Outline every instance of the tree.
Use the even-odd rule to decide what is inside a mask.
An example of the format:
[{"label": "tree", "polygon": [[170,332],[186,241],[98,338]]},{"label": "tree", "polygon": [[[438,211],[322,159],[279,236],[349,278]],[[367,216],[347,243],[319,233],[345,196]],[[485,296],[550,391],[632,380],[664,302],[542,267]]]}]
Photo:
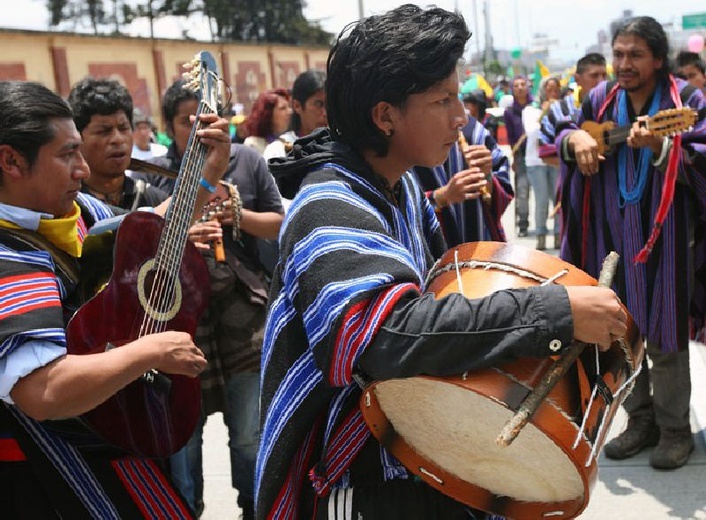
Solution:
[{"label": "tree", "polygon": [[47,7],[50,13],[50,25],[55,26],[59,25],[63,22],[69,20],[73,22],[74,26],[79,25],[84,21],[88,21],[93,30],[94,34],[99,34],[98,26],[106,23],[107,15],[103,4],[103,0],[47,0]]},{"label": "tree", "polygon": [[112,26],[114,34],[120,34],[121,27],[141,18],[149,19],[150,37],[154,38],[154,21],[160,17],[171,16],[187,18],[196,13],[203,13],[208,20],[212,40],[225,40],[267,42],[289,44],[305,44],[330,45],[333,35],[323,30],[318,22],[308,22],[303,14],[303,0],[46,0],[52,26],[71,21],[75,27],[87,21],[97,35],[101,26]]}]

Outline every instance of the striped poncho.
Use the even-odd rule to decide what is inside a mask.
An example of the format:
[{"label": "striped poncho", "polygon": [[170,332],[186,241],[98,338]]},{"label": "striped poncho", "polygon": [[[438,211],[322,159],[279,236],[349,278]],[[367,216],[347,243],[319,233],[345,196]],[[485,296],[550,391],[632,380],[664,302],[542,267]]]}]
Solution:
[{"label": "striped poncho", "polygon": [[[444,236],[449,247],[468,242],[486,240],[507,241],[501,221],[501,217],[514,197],[514,193],[509,175],[509,161],[485,127],[473,118],[469,118],[469,123],[464,127],[463,132],[467,142],[471,145],[484,145],[491,151],[492,163],[492,196],[488,204],[483,202],[481,198],[473,199],[450,205],[442,209],[439,218],[441,222]],[[426,193],[447,185],[452,176],[466,168],[463,156],[458,145],[454,145],[450,151],[447,159],[444,164],[433,168],[417,167],[413,169],[416,178]]]},{"label": "striped poncho", "polygon": [[[301,178],[312,170],[289,210],[280,234],[280,260],[274,276],[262,360],[262,438],[256,474],[258,516],[262,518],[297,518],[299,495],[312,466],[318,463],[320,471],[311,477],[317,489],[327,488],[339,478],[370,435],[356,406],[360,393],[353,381],[354,364],[399,298],[409,291],[423,291],[423,279],[434,258],[443,252],[444,244],[433,210],[410,175],[402,176],[398,209],[384,197],[380,179],[351,152],[338,155],[333,145],[328,151],[305,158],[301,161]],[[321,443],[327,446],[325,464],[320,459]],[[283,197],[292,197],[284,186]],[[390,471],[399,471],[392,462]]]},{"label": "striped poncho", "polygon": [[[55,509],[57,518],[89,518],[102,520],[128,518],[156,518],[184,519],[193,517],[184,502],[175,492],[155,462],[151,460],[119,455],[112,449],[104,451],[95,436],[85,432],[74,422],[55,421],[39,422],[29,417],[13,405],[0,402],[0,442],[13,446],[17,463],[27,465],[26,470],[17,472],[17,481],[37,486],[31,491],[39,498],[38,503]],[[0,359],[4,358],[26,342],[50,342],[66,349],[65,325],[82,302],[77,288],[81,272],[76,259],[65,255],[55,257],[48,251],[41,249],[40,242],[35,238],[3,231],[0,243]],[[111,209],[91,196],[81,193],[77,201],[83,210],[77,228],[80,242],[85,237],[87,225],[113,216]],[[29,481],[24,475],[36,475],[36,480]],[[1,465],[12,459],[2,459]]]},{"label": "striped poncho", "polygon": [[[692,131],[682,134],[681,148],[678,152],[678,173],[673,200],[661,228],[661,233],[645,263],[636,262],[636,257],[645,245],[653,228],[665,182],[665,173],[650,163],[645,188],[640,200],[634,204],[622,204],[620,198],[619,177],[622,170],[629,188],[636,185],[636,154],[628,153],[625,169],[620,168],[619,153],[615,152],[602,163],[600,173],[589,178],[583,176],[575,165],[561,170],[563,238],[561,257],[597,277],[604,258],[612,249],[621,255],[621,268],[614,287],[626,304],[642,333],[651,341],[660,344],[664,353],[686,348],[690,337],[703,340],[706,312],[706,122],[703,118],[706,101],[702,92],[687,86],[685,82],[676,80],[683,104],[701,111],[701,119]],[[603,82],[593,89],[583,105],[582,112],[577,123],[570,122],[562,125],[556,141],[559,151],[570,130],[576,129],[586,120],[595,120],[608,95],[607,83]],[[660,110],[675,107],[667,81],[658,83],[661,92]],[[618,103],[614,101],[607,106],[600,121],[618,121]]]},{"label": "striped poncho", "polygon": [[295,197],[280,234],[280,261],[274,273],[262,360],[261,440],[256,477],[257,510],[258,518],[301,519],[314,502],[314,493],[324,496],[332,487],[365,486],[408,476],[405,468],[371,437],[359,410],[360,389],[353,375],[381,379],[419,375],[452,375],[524,356],[544,357],[553,353],[548,345],[557,340],[568,346],[574,333],[566,290],[559,286],[500,291],[473,301],[456,292],[438,300],[425,291],[424,279],[434,259],[442,254],[445,246],[433,209],[409,172],[405,173],[396,187],[387,191],[383,182],[358,155],[341,143],[331,142],[326,129],[295,143],[293,155],[268,163],[284,197]]}]

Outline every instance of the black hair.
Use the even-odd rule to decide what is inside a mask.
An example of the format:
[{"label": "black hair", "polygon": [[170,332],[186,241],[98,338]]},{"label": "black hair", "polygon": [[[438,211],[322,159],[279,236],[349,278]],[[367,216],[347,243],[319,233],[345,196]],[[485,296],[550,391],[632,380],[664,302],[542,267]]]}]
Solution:
[{"label": "black hair", "polygon": [[328,121],[333,139],[345,142],[357,151],[372,150],[380,156],[386,156],[389,144],[387,137],[373,122],[372,109],[379,102],[387,102],[396,107],[403,107],[409,95],[424,92],[445,79],[456,69],[463,54],[465,43],[472,36],[462,16],[439,8],[423,9],[407,3],[382,15],[371,16],[349,25],[342,31],[330,52],[327,63],[326,100]]},{"label": "black hair", "polygon": [[706,62],[702,60],[699,54],[694,52],[688,51],[682,51],[678,53],[676,60],[676,66],[679,68],[687,66],[692,65],[699,69],[702,74],[706,74]]},{"label": "black hair", "polygon": [[198,93],[191,89],[185,88],[186,82],[184,79],[179,79],[167,88],[162,98],[162,113],[163,121],[167,131],[168,135],[173,136],[174,131],[173,120],[177,115],[179,106],[182,102],[192,100],[200,101],[200,97]]},{"label": "black hair", "polygon": [[55,135],[55,130],[52,124],[52,119],[73,119],[73,113],[66,101],[45,86],[35,82],[15,81],[0,81],[0,145],[8,145],[21,154],[31,167],[37,158],[40,148],[51,141]]},{"label": "black hair", "polygon": [[589,53],[584,56],[577,61],[575,73],[577,74],[581,74],[590,66],[606,66],[606,59],[602,54],[598,53]]},{"label": "black hair", "polygon": [[68,101],[74,113],[74,121],[79,132],[83,131],[94,115],[110,115],[122,110],[125,114],[132,128],[133,110],[133,100],[127,88],[114,79],[86,77],[73,86],[69,95]]},{"label": "black hair", "polygon": [[669,44],[667,36],[661,24],[651,17],[647,16],[641,16],[628,19],[621,23],[616,29],[612,39],[611,45],[613,45],[618,36],[631,34],[645,40],[652,53],[653,57],[662,61],[662,66],[658,71],[658,75],[666,77],[670,71],[669,56]]},{"label": "black hair", "polygon": [[[293,100],[297,100],[303,106],[310,97],[325,88],[325,80],[326,76],[323,71],[311,69],[304,72],[299,75],[294,82],[291,93]],[[291,129],[298,133],[301,128],[301,117],[293,110],[290,123]]]},{"label": "black hair", "polygon": [[481,122],[485,115],[486,111],[488,102],[487,97],[484,90],[480,89],[477,89],[463,94],[462,99],[463,102],[477,105],[479,114],[478,118]]}]

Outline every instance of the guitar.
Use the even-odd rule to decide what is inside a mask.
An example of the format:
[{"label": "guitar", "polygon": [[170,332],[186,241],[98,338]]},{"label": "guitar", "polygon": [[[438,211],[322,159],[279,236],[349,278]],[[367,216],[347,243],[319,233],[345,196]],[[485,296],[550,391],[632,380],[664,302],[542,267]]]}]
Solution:
[{"label": "guitar", "polygon": [[[115,239],[113,270],[107,286],[83,305],[68,323],[66,334],[69,354],[92,354],[115,348],[149,334],[170,330],[185,331],[194,336],[198,320],[208,302],[210,286],[208,270],[199,252],[187,239],[207,149],[196,136],[196,131],[204,127],[197,116],[203,113],[215,113],[218,107],[218,81],[215,61],[209,53],[201,52],[195,58],[187,87],[201,92],[201,100],[183,159],[176,186],[165,218],[146,212],[134,212],[127,215],[118,228]],[[159,373],[151,370],[94,409],[79,417],[92,431],[109,443],[135,455],[150,457],[165,457],[179,450],[188,441],[199,419],[201,395],[199,378]]]},{"label": "guitar", "polygon": [[[640,124],[650,131],[652,135],[663,137],[668,136],[673,136],[691,129],[695,123],[698,115],[696,111],[689,107],[683,107],[659,111],[653,116],[648,116],[639,120]],[[580,128],[588,133],[597,141],[599,154],[604,155],[610,154],[615,145],[626,141],[632,126],[615,127],[614,122],[610,121],[599,123],[592,121],[585,121]]]}]

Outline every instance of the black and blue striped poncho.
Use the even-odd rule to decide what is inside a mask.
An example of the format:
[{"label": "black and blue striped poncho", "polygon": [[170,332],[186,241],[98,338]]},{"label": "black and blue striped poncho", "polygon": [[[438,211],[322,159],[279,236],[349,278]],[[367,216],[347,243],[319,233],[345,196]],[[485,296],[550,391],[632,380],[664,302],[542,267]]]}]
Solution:
[{"label": "black and blue striped poncho", "polygon": [[409,172],[402,175],[395,200],[388,200],[384,183],[357,154],[341,143],[332,142],[326,129],[297,142],[290,156],[269,162],[283,196],[294,199],[280,231],[280,260],[273,277],[262,360],[261,441],[256,474],[257,518],[299,518],[301,496],[327,493],[332,486],[345,486],[350,474],[346,471],[362,450],[376,453],[374,465],[382,479],[406,478],[406,470],[371,438],[357,405],[361,392],[353,377],[362,368],[373,378],[412,376],[423,372],[438,375],[457,373],[521,354],[539,356],[552,354],[547,345],[554,337],[570,344],[573,328],[565,289],[547,286],[541,290],[500,291],[489,298],[470,300],[457,293],[438,300],[425,293],[424,279],[434,260],[446,249],[433,209]]}]

